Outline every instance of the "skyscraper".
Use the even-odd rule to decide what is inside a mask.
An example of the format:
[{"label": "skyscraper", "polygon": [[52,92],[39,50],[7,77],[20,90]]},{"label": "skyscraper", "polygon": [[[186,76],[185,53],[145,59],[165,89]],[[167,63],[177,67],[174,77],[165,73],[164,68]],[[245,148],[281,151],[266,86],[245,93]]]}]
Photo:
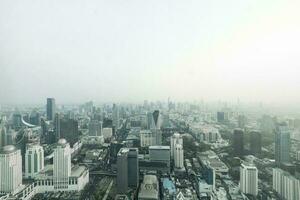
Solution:
[{"label": "skyscraper", "polygon": [[30,114],[29,119],[29,123],[34,125],[38,125],[36,126],[40,125],[41,121],[40,113],[36,111],[34,111]]},{"label": "skyscraper", "polygon": [[5,124],[0,123],[0,148],[4,146],[5,146],[5,142],[6,132],[7,130],[5,126],[3,125]]},{"label": "skyscraper", "polygon": [[215,189],[215,182],[216,176],[215,169],[208,165],[204,165],[203,168],[203,176],[207,184],[212,185],[213,189],[214,191]]},{"label": "skyscraper", "polygon": [[155,141],[156,139],[155,144],[156,145],[161,145],[162,143],[162,131],[159,129],[155,129],[153,130],[155,134]]},{"label": "skyscraper", "polygon": [[161,125],[161,116],[159,110],[155,110],[152,115],[153,115],[153,119],[154,123],[156,129],[160,129]]},{"label": "skyscraper", "polygon": [[245,115],[239,115],[238,118],[238,127],[242,129],[245,128],[246,122],[247,120]]},{"label": "skyscraper", "polygon": [[121,148],[117,155],[117,184],[116,182],[117,188],[117,192],[123,194],[127,192],[128,188],[128,155],[129,149],[127,148]]},{"label": "skyscraper", "polygon": [[0,151],[0,193],[10,193],[14,194],[19,191],[18,190],[22,184],[22,162],[21,151],[14,146],[12,145],[7,145],[9,146],[4,146]]},{"label": "skyscraper", "polygon": [[225,113],[223,112],[217,112],[217,122],[222,123],[224,122],[225,118]]},{"label": "skyscraper", "polygon": [[28,144],[27,147],[25,157],[25,177],[32,178],[34,178],[44,167],[44,152],[43,147],[37,144]]},{"label": "skyscraper", "polygon": [[146,119],[147,123],[147,129],[154,129],[155,127],[155,126],[153,118],[153,114],[151,112],[147,112],[146,118],[147,120]]},{"label": "skyscraper", "polygon": [[256,156],[260,154],[261,152],[261,133],[257,131],[252,131],[250,134],[250,149],[251,153],[255,155]]},{"label": "skyscraper", "polygon": [[174,160],[175,168],[182,169],[184,166],[184,158],[183,149],[183,145],[179,144],[175,144],[174,155]]},{"label": "skyscraper", "polygon": [[288,126],[284,123],[277,125],[275,132],[275,160],[277,165],[279,165],[285,163],[289,163],[290,161],[290,132]]},{"label": "skyscraper", "polygon": [[279,195],[283,199],[299,200],[300,198],[300,180],[296,178],[287,172],[282,170],[283,169],[275,168],[273,170],[273,190],[275,190]]},{"label": "skyscraper", "polygon": [[233,142],[232,140],[233,150],[235,152],[233,152],[235,156],[243,156],[244,152],[244,136],[243,136],[244,134],[242,129],[235,129],[233,135]]},{"label": "skyscraper", "polygon": [[138,153],[138,149],[136,148],[123,148],[118,152],[117,159],[117,191],[122,194],[126,193],[129,187],[133,188],[137,188],[138,187],[139,179],[139,174]]},{"label": "skyscraper", "polygon": [[171,158],[174,158],[175,146],[176,144],[180,144],[183,145],[183,140],[182,136],[178,133],[174,133],[172,137],[171,138],[171,145],[170,143],[171,149]]},{"label": "skyscraper", "polygon": [[56,113],[55,116],[54,122],[54,126],[56,138],[58,141],[61,137],[61,131],[60,133],[61,129],[60,125],[61,119],[61,117],[59,113]]},{"label": "skyscraper", "polygon": [[71,174],[71,151],[69,143],[64,139],[59,139],[59,140],[54,150],[53,165],[53,180],[54,188],[57,190],[63,190],[68,188],[69,182],[69,178]]},{"label": "skyscraper", "polygon": [[248,163],[242,163],[240,169],[240,188],[241,192],[255,196],[258,194],[258,171],[256,167],[252,164]]},{"label": "skyscraper", "polygon": [[[17,112],[13,114],[12,119],[13,125],[13,129],[18,130],[22,127],[22,115],[18,112]],[[24,120],[28,122],[30,120]]]},{"label": "skyscraper", "polygon": [[138,153],[138,149],[136,148],[130,148],[128,154],[128,186],[133,188],[137,188],[139,183],[139,170]]},{"label": "skyscraper", "polygon": [[102,122],[101,122],[97,120],[91,120],[89,124],[89,136],[101,136],[102,134]]},{"label": "skyscraper", "polygon": [[61,138],[65,138],[70,144],[72,148],[74,144],[74,143],[78,142],[79,138],[79,132],[78,121],[73,119],[62,119],[61,122],[60,127],[61,125]]},{"label": "skyscraper", "polygon": [[158,136],[161,136],[161,134],[160,130],[153,129],[151,130],[141,130],[140,133],[140,143],[142,147],[152,146],[159,145],[160,145]]},{"label": "skyscraper", "polygon": [[55,103],[55,99],[53,98],[47,98],[47,120],[54,120],[56,109]]},{"label": "skyscraper", "polygon": [[115,104],[113,104],[112,113],[113,123],[113,127],[114,125],[115,129],[118,129],[119,127],[119,109],[117,105]]}]

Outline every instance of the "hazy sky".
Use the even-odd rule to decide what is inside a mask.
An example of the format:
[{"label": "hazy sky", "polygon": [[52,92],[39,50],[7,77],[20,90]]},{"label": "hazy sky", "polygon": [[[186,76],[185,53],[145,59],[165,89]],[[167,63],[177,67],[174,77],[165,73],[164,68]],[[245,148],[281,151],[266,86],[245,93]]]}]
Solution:
[{"label": "hazy sky", "polygon": [[104,101],[141,101],[145,99],[154,100],[171,98],[177,100],[216,100],[220,99],[231,100],[239,98],[245,101],[290,102],[300,102],[300,0],[169,0],[114,0],[108,1],[88,0],[0,0],[0,103],[43,103],[46,97],[55,97],[59,103],[78,102],[87,100]]}]

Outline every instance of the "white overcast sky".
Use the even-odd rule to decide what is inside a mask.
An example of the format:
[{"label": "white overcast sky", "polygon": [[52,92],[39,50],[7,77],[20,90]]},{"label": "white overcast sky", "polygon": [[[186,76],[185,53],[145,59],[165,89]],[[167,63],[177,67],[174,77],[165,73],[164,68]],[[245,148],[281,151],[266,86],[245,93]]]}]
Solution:
[{"label": "white overcast sky", "polygon": [[92,99],[99,102],[108,101],[120,101],[165,100],[169,97],[175,100],[234,100],[238,98],[244,101],[287,102],[300,103],[300,0],[294,0],[135,0],[12,0],[0,0],[0,103],[43,103],[46,97],[55,97],[59,103],[79,102]]}]

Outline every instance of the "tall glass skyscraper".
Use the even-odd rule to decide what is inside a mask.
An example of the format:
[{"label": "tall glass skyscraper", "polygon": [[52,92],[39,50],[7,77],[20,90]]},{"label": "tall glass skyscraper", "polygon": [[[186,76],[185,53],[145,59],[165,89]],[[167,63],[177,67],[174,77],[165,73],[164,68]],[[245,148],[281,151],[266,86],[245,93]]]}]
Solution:
[{"label": "tall glass skyscraper", "polygon": [[47,109],[46,107],[47,111],[47,120],[54,120],[56,107],[55,106],[55,99],[53,98],[47,98]]},{"label": "tall glass skyscraper", "polygon": [[290,133],[289,129],[287,125],[283,123],[284,124],[280,124],[276,127],[275,134],[275,160],[277,165],[279,165],[285,163],[289,163],[290,161]]}]

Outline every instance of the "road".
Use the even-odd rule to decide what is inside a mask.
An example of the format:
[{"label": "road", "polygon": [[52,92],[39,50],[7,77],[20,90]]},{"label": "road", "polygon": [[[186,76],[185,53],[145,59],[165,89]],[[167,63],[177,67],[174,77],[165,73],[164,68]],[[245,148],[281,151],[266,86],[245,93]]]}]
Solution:
[{"label": "road", "polygon": [[103,196],[103,200],[106,200],[110,191],[113,184],[113,180],[112,179],[107,189],[104,197]]}]

